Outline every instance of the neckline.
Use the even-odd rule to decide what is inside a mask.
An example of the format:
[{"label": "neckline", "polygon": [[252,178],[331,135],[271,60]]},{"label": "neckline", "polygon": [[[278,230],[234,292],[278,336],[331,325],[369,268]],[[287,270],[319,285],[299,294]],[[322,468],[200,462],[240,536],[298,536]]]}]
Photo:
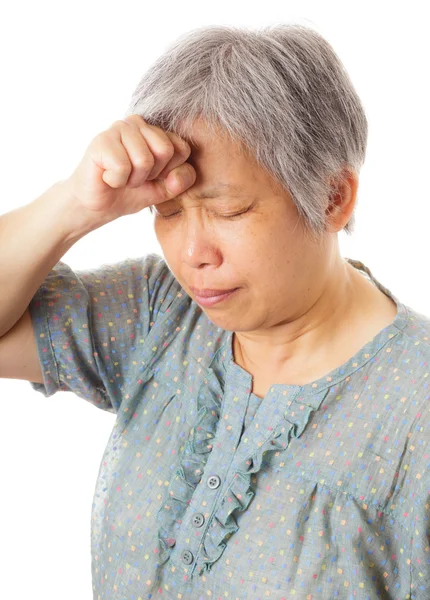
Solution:
[{"label": "neckline", "polygon": [[[385,294],[395,302],[397,309],[397,314],[391,323],[381,330],[355,354],[345,362],[320,378],[302,385],[292,384],[271,384],[268,394],[273,392],[296,393],[309,395],[318,394],[343,380],[362,367],[374,357],[383,346],[406,327],[409,316],[407,307],[387,288],[374,276],[368,267],[358,260],[344,257],[352,266],[361,271]],[[233,344],[233,337],[234,331],[228,331],[224,345],[224,354],[226,366],[235,371],[242,380],[250,381],[252,386],[252,375],[234,361]],[[256,398],[262,399],[254,394]]]}]

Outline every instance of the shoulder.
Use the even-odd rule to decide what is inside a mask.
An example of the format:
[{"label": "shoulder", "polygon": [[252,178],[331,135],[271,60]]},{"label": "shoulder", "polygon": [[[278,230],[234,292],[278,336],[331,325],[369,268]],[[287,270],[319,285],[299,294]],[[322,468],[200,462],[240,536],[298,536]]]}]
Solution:
[{"label": "shoulder", "polygon": [[404,392],[408,397],[415,396],[415,403],[427,403],[429,398],[430,352],[430,317],[421,313],[402,303],[401,308],[401,318],[396,319],[398,331],[394,335],[389,347],[385,349],[388,372],[395,376],[392,380],[395,390]]},{"label": "shoulder", "polygon": [[405,323],[397,337],[396,344],[399,350],[393,353],[393,359],[397,362],[393,366],[396,376],[393,382],[398,390],[402,392],[402,398],[404,402],[402,409],[410,414],[414,413],[415,419],[423,419],[422,423],[430,427],[430,317],[420,313],[408,306],[403,305],[405,312]]},{"label": "shoulder", "polygon": [[405,312],[405,322],[397,338],[397,344],[399,351],[393,353],[394,364],[392,370],[393,375],[390,393],[395,400],[392,404],[393,412],[391,418],[393,429],[393,438],[395,445],[393,454],[399,456],[401,460],[398,466],[399,477],[403,475],[408,484],[413,485],[418,495],[418,488],[422,488],[422,492],[426,497],[430,482],[430,463],[429,458],[430,442],[430,317],[419,312],[408,306],[403,305]]},{"label": "shoulder", "polygon": [[425,315],[415,310],[409,306],[403,304],[403,309],[405,312],[405,324],[401,331],[404,337],[404,342],[407,343],[412,344],[417,347],[421,346],[420,350],[423,352],[430,353],[430,316]]}]

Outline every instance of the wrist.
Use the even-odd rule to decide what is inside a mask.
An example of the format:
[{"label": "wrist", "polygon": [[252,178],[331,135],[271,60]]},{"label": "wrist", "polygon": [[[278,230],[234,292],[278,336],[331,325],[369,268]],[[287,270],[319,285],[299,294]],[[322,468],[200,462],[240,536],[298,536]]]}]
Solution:
[{"label": "wrist", "polygon": [[69,180],[65,179],[56,182],[33,202],[37,208],[37,215],[51,222],[51,226],[57,233],[58,242],[70,246],[92,231],[95,227],[91,225],[85,217],[83,208],[73,193]]}]

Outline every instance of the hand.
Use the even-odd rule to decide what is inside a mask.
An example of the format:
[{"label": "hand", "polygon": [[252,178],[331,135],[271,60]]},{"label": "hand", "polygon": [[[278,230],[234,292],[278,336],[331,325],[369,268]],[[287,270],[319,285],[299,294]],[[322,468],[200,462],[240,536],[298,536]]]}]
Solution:
[{"label": "hand", "polygon": [[110,128],[100,133],[92,140],[76,170],[65,182],[79,209],[81,226],[92,230],[119,217],[138,212],[146,207],[170,200],[193,185],[196,178],[196,172],[192,165],[186,162],[191,152],[189,144],[177,135],[146,123],[141,116],[133,114],[122,120],[115,121]]}]

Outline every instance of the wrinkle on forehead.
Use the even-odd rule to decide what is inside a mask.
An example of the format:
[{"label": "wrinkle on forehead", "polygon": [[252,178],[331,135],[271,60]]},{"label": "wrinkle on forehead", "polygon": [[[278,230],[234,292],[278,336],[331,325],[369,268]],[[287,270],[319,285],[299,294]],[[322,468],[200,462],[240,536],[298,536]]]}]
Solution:
[{"label": "wrinkle on forehead", "polygon": [[209,188],[197,194],[195,194],[195,198],[200,199],[216,198],[222,195],[233,197],[241,196],[244,195],[244,191],[242,187],[234,184],[229,184],[221,182],[216,185]]}]

